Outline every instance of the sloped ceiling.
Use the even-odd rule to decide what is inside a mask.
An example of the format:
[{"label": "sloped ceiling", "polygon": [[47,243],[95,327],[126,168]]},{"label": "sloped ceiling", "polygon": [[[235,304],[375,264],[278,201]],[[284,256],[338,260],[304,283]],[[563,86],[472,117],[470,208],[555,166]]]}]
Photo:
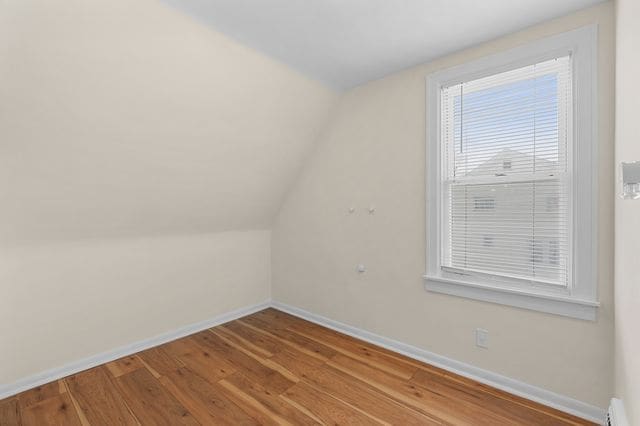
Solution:
[{"label": "sloped ceiling", "polygon": [[337,95],[333,91],[273,60],[235,42],[156,0],[118,0],[100,1],[33,0],[3,3],[0,13],[0,219],[0,244],[48,240],[268,228]]},{"label": "sloped ceiling", "polygon": [[3,2],[0,13],[0,245],[49,240],[267,229],[339,95],[327,86],[348,87],[462,47],[592,3],[600,0],[448,0],[408,1],[360,0],[256,1],[248,0],[32,0]]},{"label": "sloped ceiling", "polygon": [[269,0],[162,0],[227,34],[337,88],[348,88],[411,66],[451,53],[603,1],[601,0]]}]

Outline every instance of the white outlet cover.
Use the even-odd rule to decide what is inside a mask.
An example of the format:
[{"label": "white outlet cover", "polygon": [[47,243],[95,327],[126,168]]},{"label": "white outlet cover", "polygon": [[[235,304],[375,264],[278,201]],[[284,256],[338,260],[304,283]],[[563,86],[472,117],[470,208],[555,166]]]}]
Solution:
[{"label": "white outlet cover", "polygon": [[640,161],[627,163],[623,161],[620,165],[620,175],[622,182],[622,193],[621,195],[623,199],[640,199]]},{"label": "white outlet cover", "polygon": [[489,334],[488,330],[477,328],[476,331],[476,346],[483,348],[488,349],[489,339]]}]

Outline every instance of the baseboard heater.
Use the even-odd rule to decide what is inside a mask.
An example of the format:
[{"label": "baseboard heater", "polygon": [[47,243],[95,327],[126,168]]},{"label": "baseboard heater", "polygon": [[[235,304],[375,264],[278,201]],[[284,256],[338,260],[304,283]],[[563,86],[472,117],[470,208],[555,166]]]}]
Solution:
[{"label": "baseboard heater", "polygon": [[615,398],[613,398],[610,403],[607,413],[606,426],[629,426],[623,404],[622,400]]}]

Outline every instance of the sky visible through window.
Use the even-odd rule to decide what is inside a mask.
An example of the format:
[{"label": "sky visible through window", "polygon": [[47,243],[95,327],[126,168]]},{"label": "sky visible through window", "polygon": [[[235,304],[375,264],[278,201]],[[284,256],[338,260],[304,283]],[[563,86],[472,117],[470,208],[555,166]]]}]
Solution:
[{"label": "sky visible through window", "polygon": [[486,88],[466,93],[464,84],[460,85],[461,94],[455,96],[453,102],[453,119],[455,170],[455,176],[464,176],[478,170],[483,165],[502,153],[501,163],[514,160],[509,168],[512,173],[533,173],[544,168],[557,169],[560,156],[558,138],[558,73],[549,73],[532,78]]}]

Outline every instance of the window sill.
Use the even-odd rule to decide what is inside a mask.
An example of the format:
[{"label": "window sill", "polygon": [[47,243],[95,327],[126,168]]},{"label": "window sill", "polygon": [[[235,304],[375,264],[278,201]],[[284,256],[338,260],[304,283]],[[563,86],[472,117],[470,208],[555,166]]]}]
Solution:
[{"label": "window sill", "polygon": [[584,320],[595,321],[599,302],[585,300],[581,300],[560,296],[530,293],[514,289],[489,287],[484,285],[464,282],[446,278],[425,275],[425,289],[428,291],[457,296],[499,304],[575,318]]}]

